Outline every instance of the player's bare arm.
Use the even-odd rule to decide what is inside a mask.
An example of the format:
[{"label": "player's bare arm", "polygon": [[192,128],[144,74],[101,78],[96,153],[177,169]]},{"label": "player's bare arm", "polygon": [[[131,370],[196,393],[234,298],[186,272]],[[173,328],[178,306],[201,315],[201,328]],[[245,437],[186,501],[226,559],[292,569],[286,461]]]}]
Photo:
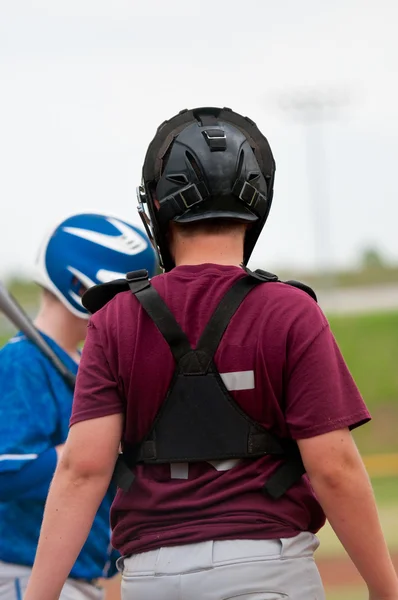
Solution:
[{"label": "player's bare arm", "polygon": [[[117,458],[123,422],[122,415],[118,414],[79,423],[72,427],[53,480],[47,501],[35,563],[24,600],[57,600],[63,585],[87,537],[99,505],[109,485]],[[64,559],[57,570],[48,570],[48,565],[54,555],[62,555]]]},{"label": "player's bare arm", "polygon": [[398,596],[398,581],[381,528],[372,488],[365,468],[349,429],[342,429],[311,438],[300,440],[298,443],[305,467],[318,499],[333,529],[367,584],[371,598],[396,600]]}]

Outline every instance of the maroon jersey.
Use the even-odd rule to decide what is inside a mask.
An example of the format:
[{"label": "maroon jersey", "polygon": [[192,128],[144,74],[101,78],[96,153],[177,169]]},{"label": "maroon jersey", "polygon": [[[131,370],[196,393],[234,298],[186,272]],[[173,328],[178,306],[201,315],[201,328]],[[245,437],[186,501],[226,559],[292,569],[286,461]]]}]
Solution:
[{"label": "maroon jersey", "polygon": [[[215,364],[232,396],[247,414],[278,437],[307,438],[345,427],[353,428],[369,420],[370,416],[335,342],[326,319],[319,307],[305,292],[281,283],[264,283],[253,289],[232,318],[215,355]],[[118,491],[111,512],[114,545],[124,556],[169,545],[186,544],[209,540],[291,537],[302,531],[316,532],[324,523],[325,517],[306,476],[277,501],[261,492],[265,481],[281,462],[272,455],[257,459],[163,465],[140,465],[135,468],[136,480],[128,492]],[[175,366],[169,346],[131,292],[122,292],[91,318],[78,375],[71,423],[121,412],[125,415],[124,440],[131,445],[140,442],[148,432],[157,413],[168,392]],[[239,267],[204,264],[195,266],[182,266],[152,279],[152,283],[167,304],[194,347],[217,305],[235,280],[246,275]]]}]

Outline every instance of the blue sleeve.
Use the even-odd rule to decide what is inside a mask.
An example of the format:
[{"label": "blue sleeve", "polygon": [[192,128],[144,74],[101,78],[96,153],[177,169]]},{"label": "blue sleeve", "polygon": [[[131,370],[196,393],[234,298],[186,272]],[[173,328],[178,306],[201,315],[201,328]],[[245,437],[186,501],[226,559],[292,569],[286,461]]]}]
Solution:
[{"label": "blue sleeve", "polygon": [[[38,467],[49,470],[49,462],[43,467],[46,460],[50,461],[50,457],[40,457],[39,465],[34,465],[38,457],[53,447],[59,419],[57,404],[50,387],[48,377],[43,365],[39,351],[25,341],[17,344],[9,344],[0,351],[0,472],[2,476],[2,483],[6,481],[7,474],[11,477],[32,462],[32,470],[27,472],[33,482],[38,475],[36,471]],[[20,484],[14,480],[15,486]]]},{"label": "blue sleeve", "polygon": [[47,496],[49,488],[57,463],[57,454],[55,448],[51,448],[41,454],[34,460],[30,461],[24,466],[17,471],[10,471],[0,472],[0,502],[5,502],[13,500],[45,500]]}]

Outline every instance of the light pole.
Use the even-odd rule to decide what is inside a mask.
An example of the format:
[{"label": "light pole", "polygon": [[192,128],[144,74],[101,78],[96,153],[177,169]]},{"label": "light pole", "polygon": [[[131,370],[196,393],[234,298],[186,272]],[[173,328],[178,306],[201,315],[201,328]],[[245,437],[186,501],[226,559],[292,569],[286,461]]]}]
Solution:
[{"label": "light pole", "polygon": [[316,270],[322,272],[325,286],[331,287],[332,251],[330,220],[331,209],[329,187],[327,181],[327,174],[324,138],[324,125],[326,121],[337,118],[337,111],[348,103],[347,94],[336,91],[320,90],[309,90],[285,93],[280,96],[278,104],[280,108],[302,124],[304,128],[306,160],[307,182],[313,222],[313,232],[315,263]]}]

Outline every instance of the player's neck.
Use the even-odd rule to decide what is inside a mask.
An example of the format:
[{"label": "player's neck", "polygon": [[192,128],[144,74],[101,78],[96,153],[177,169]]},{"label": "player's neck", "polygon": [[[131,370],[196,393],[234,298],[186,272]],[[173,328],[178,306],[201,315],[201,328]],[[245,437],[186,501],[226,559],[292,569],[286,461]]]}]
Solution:
[{"label": "player's neck", "polygon": [[240,236],[226,235],[198,235],[193,238],[183,237],[176,239],[173,245],[173,253],[176,266],[191,265],[210,263],[224,265],[234,265],[239,266],[243,261],[243,240]]},{"label": "player's neck", "polygon": [[79,361],[78,347],[85,335],[86,322],[73,314],[64,307],[61,302],[45,303],[44,301],[35,320],[35,325],[40,331],[48,336],[58,344],[71,358],[77,362]]}]

